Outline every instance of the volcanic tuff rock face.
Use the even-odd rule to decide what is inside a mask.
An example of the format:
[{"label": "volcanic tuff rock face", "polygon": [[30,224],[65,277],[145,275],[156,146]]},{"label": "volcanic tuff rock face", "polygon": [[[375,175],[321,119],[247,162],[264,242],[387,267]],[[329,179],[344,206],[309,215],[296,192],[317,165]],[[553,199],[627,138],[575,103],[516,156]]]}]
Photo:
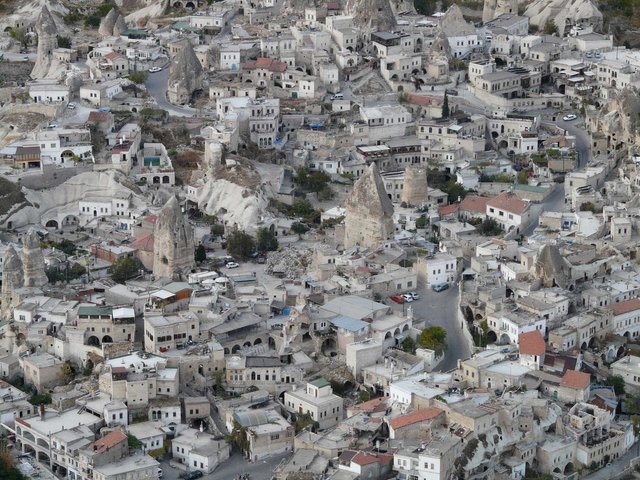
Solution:
[{"label": "volcanic tuff rock face", "polygon": [[555,245],[544,245],[538,255],[536,262],[536,277],[542,281],[544,287],[553,287],[557,286],[563,288],[569,288],[571,282],[570,271],[570,267],[560,253],[559,248]]},{"label": "volcanic tuff rock face", "polygon": [[542,28],[549,21],[553,21],[562,35],[568,20],[570,24],[579,23],[583,23],[590,24],[597,28],[602,26],[603,18],[602,14],[591,0],[534,0],[527,8],[524,13],[530,20],[530,24]]},{"label": "volcanic tuff rock face", "polygon": [[200,63],[189,40],[184,39],[180,48],[172,60],[170,68],[168,86],[168,100],[173,103],[180,104],[189,102],[194,91],[201,88],[203,71]]},{"label": "volcanic tuff rock face", "polygon": [[99,27],[98,31],[100,35],[104,37],[111,36],[119,36],[127,27],[124,18],[120,12],[117,8],[112,8],[109,12],[102,20]]},{"label": "volcanic tuff rock face", "polygon": [[459,6],[454,3],[445,13],[441,21],[441,29],[447,37],[456,36],[462,36],[475,34],[476,30],[473,24],[466,21]]},{"label": "volcanic tuff rock face", "polygon": [[630,88],[626,88],[618,93],[618,94],[603,110],[599,111],[594,125],[592,125],[592,131],[597,131],[607,136],[611,139],[609,149],[624,142],[628,146],[640,144],[640,98],[639,93],[636,89]]},{"label": "volcanic tuff rock face", "polygon": [[382,179],[374,162],[354,185],[345,202],[346,213],[345,218],[345,224],[344,247],[348,248],[358,245],[363,247],[376,248],[385,240],[390,239],[394,232],[393,213],[393,206],[385,190]]},{"label": "volcanic tuff rock face", "polygon": [[354,24],[360,28],[370,32],[392,30],[397,26],[391,3],[395,0],[347,0],[345,7],[346,13],[354,16]]},{"label": "volcanic tuff rock face", "polygon": [[482,21],[487,22],[491,20],[504,13],[512,13],[517,14],[518,10],[518,0],[484,0],[483,10]]},{"label": "volcanic tuff rock face", "polygon": [[409,205],[420,206],[426,202],[427,198],[427,172],[425,168],[413,165],[405,167],[403,192],[402,190],[401,200]]},{"label": "volcanic tuff rock face", "polygon": [[58,61],[54,61],[53,50],[57,48],[57,37],[58,31],[54,20],[46,4],[42,9],[40,14],[36,22],[35,29],[38,37],[37,56],[35,64],[31,74],[32,79],[42,79],[48,77],[50,74],[55,73],[55,67]]},{"label": "volcanic tuff rock face", "polygon": [[[6,251],[3,263],[3,277],[2,290],[1,290],[3,297],[12,295],[13,290],[23,287],[23,266],[20,257],[11,245]],[[3,307],[5,302],[3,300]]]},{"label": "volcanic tuff rock face", "polygon": [[23,245],[22,256],[24,286],[29,287],[39,287],[47,284],[48,280],[45,271],[45,266],[43,253],[40,244],[40,239],[37,233],[34,229],[29,229],[22,241]]},{"label": "volcanic tuff rock face", "polygon": [[192,227],[185,218],[176,197],[172,196],[159,213],[154,230],[154,254],[153,273],[156,277],[173,278],[176,274],[189,272],[194,266],[194,243]]}]

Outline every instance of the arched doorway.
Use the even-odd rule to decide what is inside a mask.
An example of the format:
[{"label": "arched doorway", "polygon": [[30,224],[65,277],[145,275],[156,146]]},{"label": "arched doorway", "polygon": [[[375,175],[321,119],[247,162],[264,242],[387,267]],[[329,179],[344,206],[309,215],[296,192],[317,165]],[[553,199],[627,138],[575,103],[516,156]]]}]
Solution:
[{"label": "arched doorway", "polygon": [[100,345],[100,341],[98,338],[98,337],[91,335],[87,340],[87,345],[99,347]]},{"label": "arched doorway", "polygon": [[59,228],[58,223],[56,220],[50,220],[46,222],[45,227],[48,228],[58,229]]},{"label": "arched doorway", "polygon": [[268,345],[269,349],[271,349],[275,350],[276,346],[275,341],[272,337],[269,337],[268,340]]},{"label": "arched doorway", "polygon": [[104,335],[102,339],[102,343],[113,343],[112,337],[108,336],[110,335]]},{"label": "arched doorway", "polygon": [[487,334],[487,339],[488,343],[496,343],[497,341],[497,337],[496,333],[492,330],[490,330]]},{"label": "arched doorway", "polygon": [[231,352],[233,354],[237,353],[241,348],[239,344],[238,346],[237,344],[233,346]]},{"label": "arched doorway", "polygon": [[244,347],[251,347],[252,345],[250,341],[248,341],[244,343],[243,346]]},{"label": "arched doorway", "polygon": [[253,344],[254,346],[257,345],[262,344],[262,340],[261,338],[257,338],[254,342]]},{"label": "arched doorway", "polygon": [[326,338],[323,342],[321,346],[321,351],[323,355],[328,356],[334,356],[337,354],[336,349],[337,347],[335,339],[331,338]]}]

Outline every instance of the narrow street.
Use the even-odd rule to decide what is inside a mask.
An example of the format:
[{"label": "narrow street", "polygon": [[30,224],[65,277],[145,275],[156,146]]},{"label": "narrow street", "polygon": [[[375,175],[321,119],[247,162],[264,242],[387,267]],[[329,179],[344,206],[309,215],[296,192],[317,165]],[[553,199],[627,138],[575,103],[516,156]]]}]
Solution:
[{"label": "narrow street", "polygon": [[[250,480],[271,480],[274,469],[290,454],[278,455],[262,461],[250,462],[242,455],[238,452],[234,451],[229,459],[216,468],[213,472],[202,477],[203,480],[235,480],[240,474],[248,474]],[[162,480],[177,480],[186,473],[183,470],[170,466],[168,461],[164,461],[160,464],[163,471]]]},{"label": "narrow street", "polygon": [[154,73],[150,73],[145,84],[149,93],[156,101],[157,107],[168,111],[170,115],[185,117],[191,117],[196,113],[195,109],[185,106],[177,106],[168,102],[166,96],[168,86],[169,70],[168,65],[159,72]]}]

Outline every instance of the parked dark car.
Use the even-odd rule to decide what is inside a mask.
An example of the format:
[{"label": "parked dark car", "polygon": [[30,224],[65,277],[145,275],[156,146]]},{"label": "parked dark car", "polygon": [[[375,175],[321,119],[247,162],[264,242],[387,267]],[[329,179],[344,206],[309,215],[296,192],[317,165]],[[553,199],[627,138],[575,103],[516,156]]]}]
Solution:
[{"label": "parked dark car", "polygon": [[184,480],[195,480],[199,478],[203,477],[203,472],[198,470],[197,470],[187,473],[187,474],[184,478]]},{"label": "parked dark car", "polygon": [[441,284],[437,284],[432,286],[432,289],[436,292],[440,292],[445,290],[449,288],[450,285],[447,283],[443,283]]}]

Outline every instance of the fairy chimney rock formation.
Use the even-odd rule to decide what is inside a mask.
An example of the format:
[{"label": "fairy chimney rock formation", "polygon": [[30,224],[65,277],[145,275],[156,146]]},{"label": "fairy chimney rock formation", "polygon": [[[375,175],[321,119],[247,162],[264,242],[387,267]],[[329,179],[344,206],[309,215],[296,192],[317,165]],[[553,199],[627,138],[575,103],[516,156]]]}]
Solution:
[{"label": "fairy chimney rock formation", "polygon": [[345,7],[345,12],[353,17],[354,24],[361,29],[370,32],[384,31],[393,30],[397,25],[393,9],[390,0],[347,0]]},{"label": "fairy chimney rock formation", "polygon": [[369,248],[376,248],[387,239],[391,238],[394,232],[393,213],[393,206],[385,190],[382,179],[375,163],[372,163],[354,185],[345,202],[346,209],[344,243],[346,249],[357,245]]},{"label": "fairy chimney rock formation", "polygon": [[195,53],[191,42],[185,38],[176,43],[174,47],[177,50],[172,60],[170,67],[167,93],[169,102],[176,104],[183,104],[190,102],[193,92],[202,87],[202,80],[203,72],[202,67]]},{"label": "fairy chimney rock formation", "polygon": [[415,206],[420,206],[427,202],[427,172],[425,168],[417,165],[412,165],[405,168],[403,189],[401,197],[402,202]]},{"label": "fairy chimney rock formation", "polygon": [[189,272],[195,266],[193,230],[191,226],[185,218],[176,197],[172,196],[163,207],[158,216],[154,231],[154,252],[153,273],[156,277],[173,278],[180,274]]},{"label": "fairy chimney rock formation", "polygon": [[100,24],[98,32],[103,37],[118,36],[127,29],[124,17],[120,11],[116,8],[112,8],[106,16],[102,20]]},{"label": "fairy chimney rock formation", "polygon": [[509,13],[518,14],[518,0],[485,0],[483,6],[482,22],[485,23],[490,21],[504,13]]},{"label": "fairy chimney rock formation", "polygon": [[6,250],[3,262],[3,275],[2,290],[1,288],[3,309],[7,307],[11,302],[11,298],[15,290],[23,287],[23,265],[20,257],[12,246],[11,246]]},{"label": "fairy chimney rock formation", "polygon": [[57,48],[57,28],[54,20],[49,10],[45,5],[42,9],[40,14],[35,24],[35,29],[38,38],[37,55],[36,61],[30,76],[34,79],[41,79],[45,78],[51,73],[53,61],[53,50]]},{"label": "fairy chimney rock formation", "polygon": [[30,229],[24,237],[22,241],[23,245],[22,256],[24,283],[24,287],[40,287],[47,284],[48,280],[45,271],[45,266],[43,253],[40,244],[40,239],[37,233],[34,229]]}]

